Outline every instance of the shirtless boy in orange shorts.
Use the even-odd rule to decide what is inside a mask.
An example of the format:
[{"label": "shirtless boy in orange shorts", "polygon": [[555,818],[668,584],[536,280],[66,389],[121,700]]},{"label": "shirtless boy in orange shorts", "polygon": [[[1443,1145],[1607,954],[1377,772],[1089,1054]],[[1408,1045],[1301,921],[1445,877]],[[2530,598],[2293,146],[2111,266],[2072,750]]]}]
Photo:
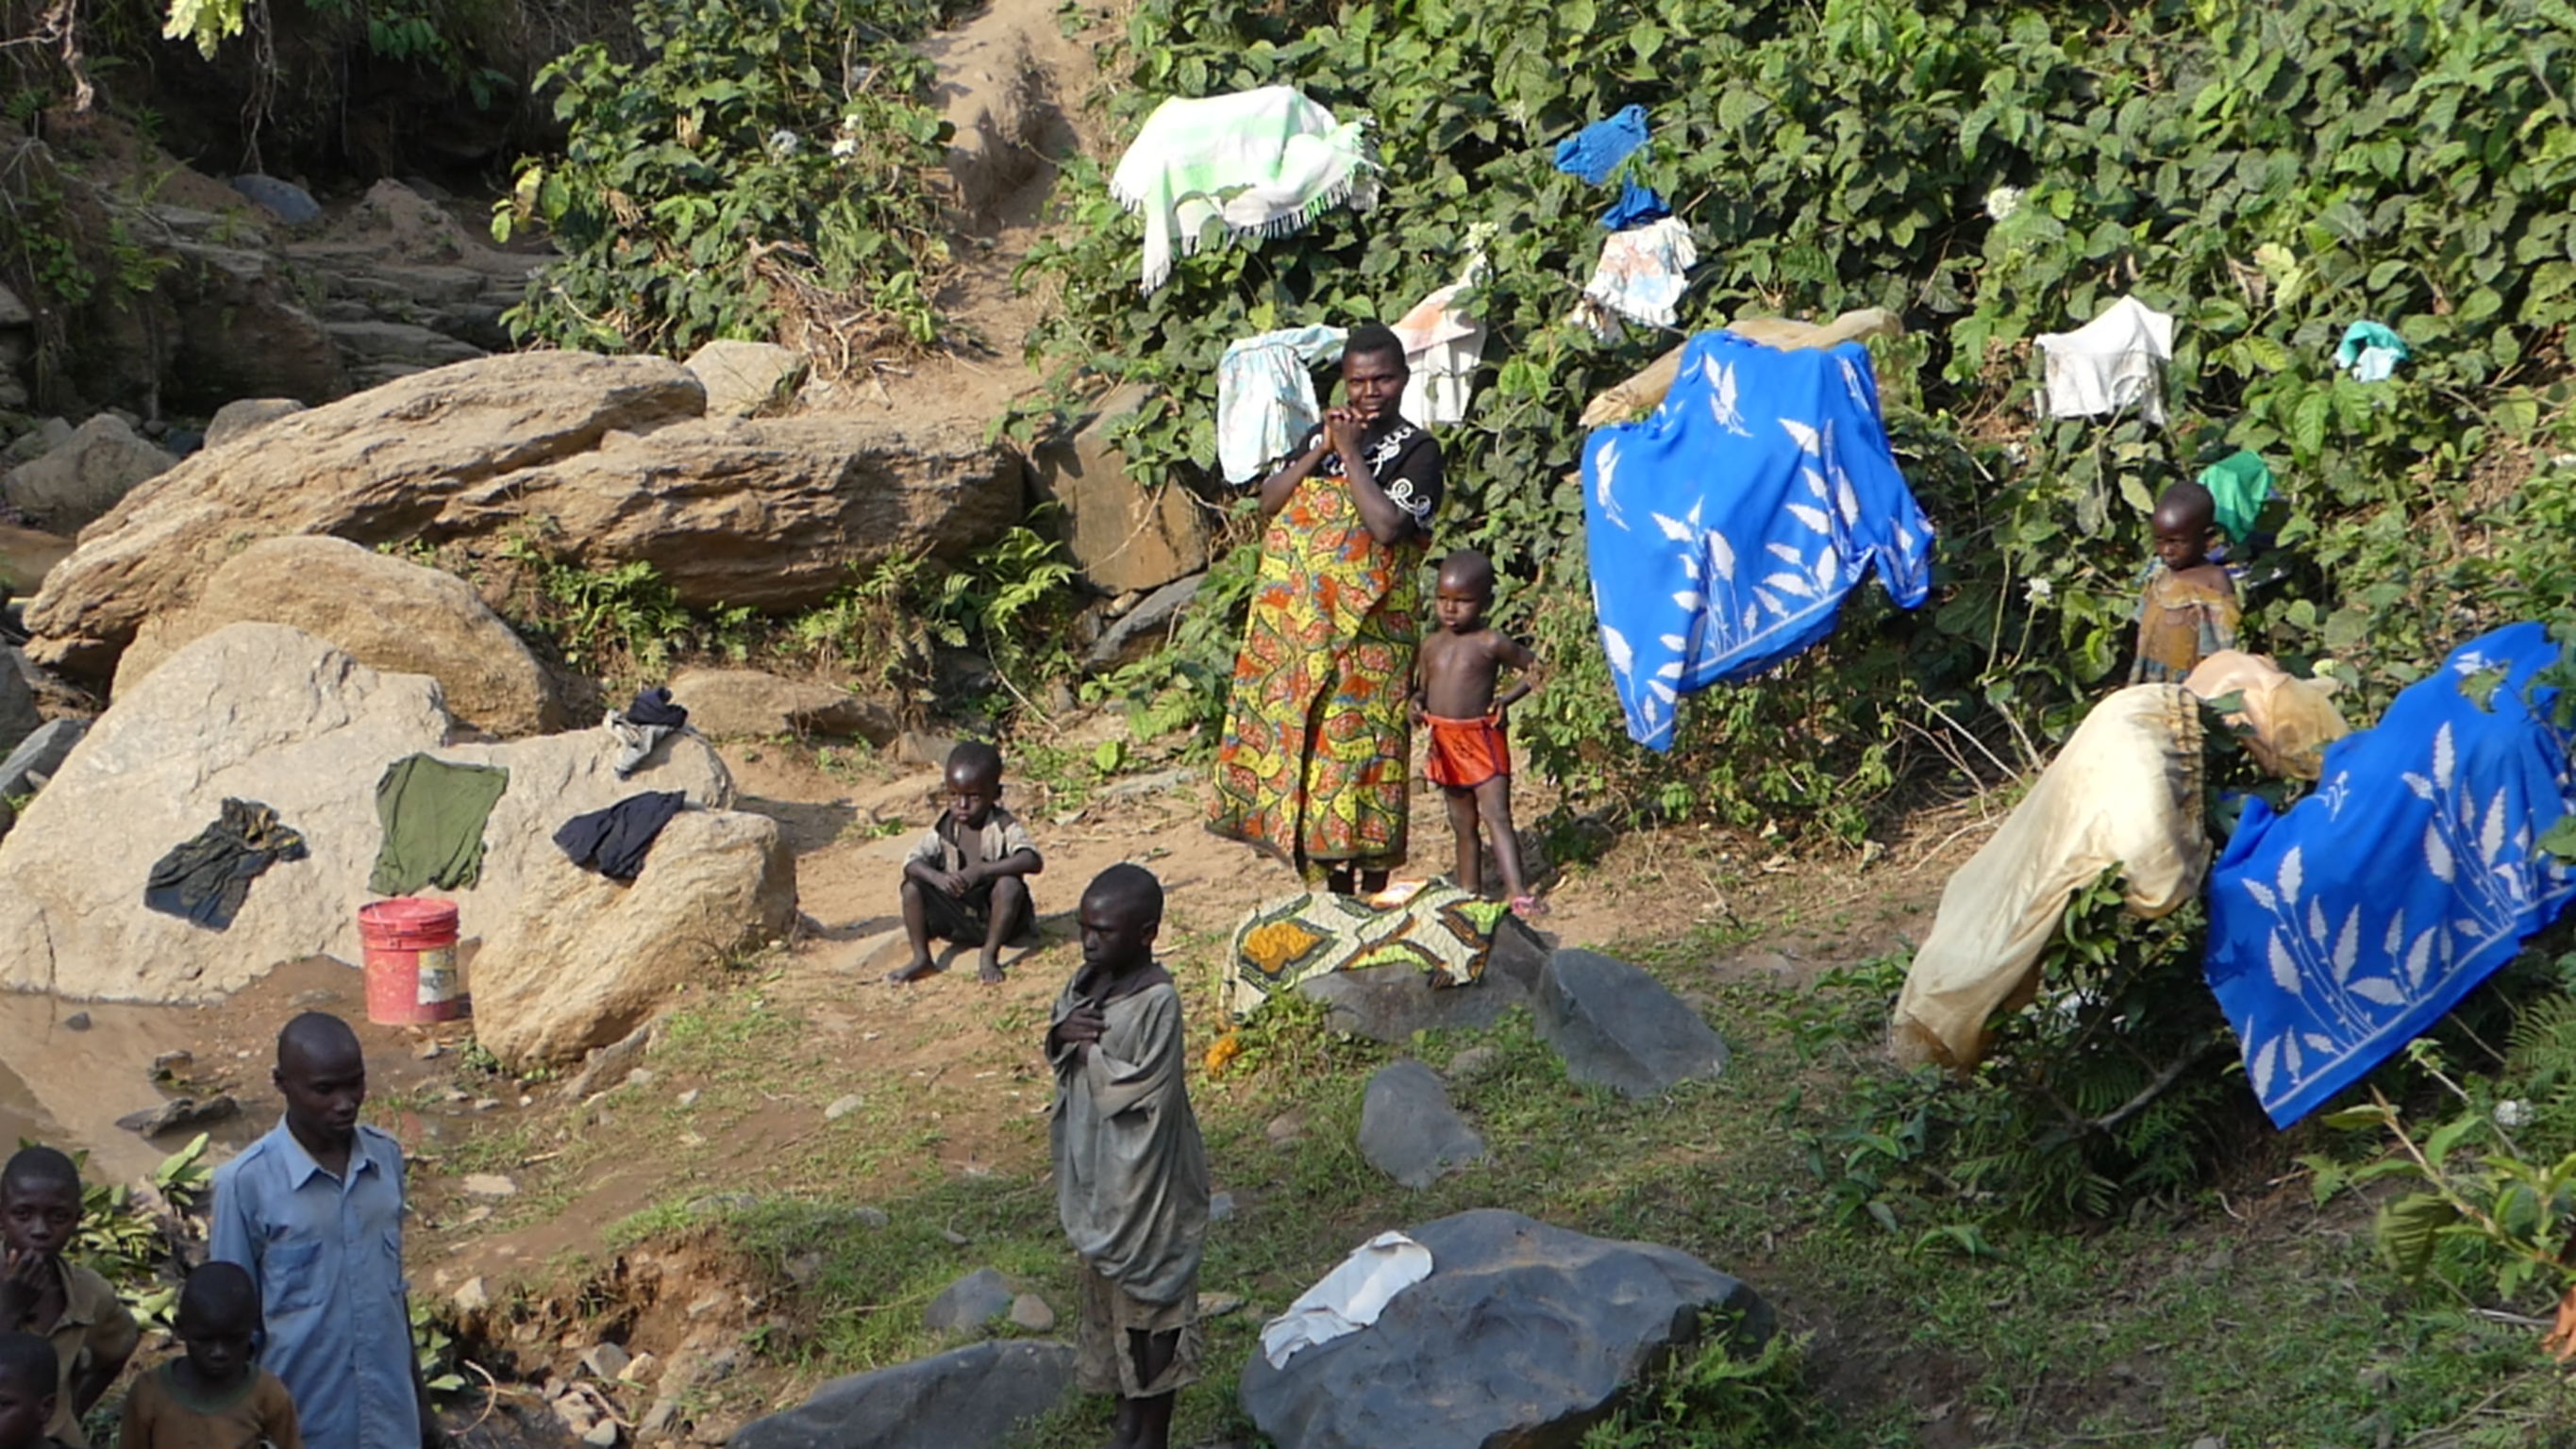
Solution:
[{"label": "shirtless boy in orange shorts", "polygon": [[[1484,626],[1495,588],[1494,568],[1482,553],[1461,549],[1444,559],[1437,578],[1434,613],[1441,627],[1419,646],[1413,698],[1414,719],[1428,726],[1430,741],[1425,775],[1444,790],[1457,842],[1457,884],[1470,893],[1483,893],[1478,833],[1479,816],[1491,841],[1507,898],[1516,914],[1533,915],[1540,907],[1527,890],[1510,809],[1510,760],[1505,711],[1533,691],[1538,670],[1534,654],[1520,643]],[[1508,666],[1521,676],[1498,695],[1496,687],[1499,673]]]}]

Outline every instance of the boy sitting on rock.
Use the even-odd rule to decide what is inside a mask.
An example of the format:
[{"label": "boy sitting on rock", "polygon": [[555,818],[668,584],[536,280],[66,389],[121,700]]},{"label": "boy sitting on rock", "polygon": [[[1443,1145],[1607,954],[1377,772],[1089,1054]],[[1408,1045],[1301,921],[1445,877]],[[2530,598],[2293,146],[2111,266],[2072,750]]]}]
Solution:
[{"label": "boy sitting on rock", "polygon": [[900,891],[902,914],[913,958],[886,978],[899,984],[915,981],[936,969],[928,946],[932,938],[980,946],[979,980],[992,985],[1005,979],[999,956],[1004,944],[1034,932],[1035,910],[1024,878],[1041,872],[1044,863],[1025,830],[1001,804],[1003,759],[989,743],[969,742],[956,745],[947,762],[944,780],[949,808],[920,839],[904,868]]},{"label": "boy sitting on rock", "polygon": [[1080,901],[1079,918],[1084,964],[1058,997],[1044,1046],[1057,1081],[1050,1144],[1061,1222],[1082,1261],[1077,1371],[1085,1391],[1115,1393],[1120,1401],[1111,1449],[1167,1449],[1176,1390],[1194,1381],[1201,1350],[1196,1285],[1208,1221],[1210,1186],[1204,1149],[1186,1089],[1182,1004],[1171,976],[1153,957],[1164,902],[1160,883],[1139,865],[1119,864],[1098,875]]}]

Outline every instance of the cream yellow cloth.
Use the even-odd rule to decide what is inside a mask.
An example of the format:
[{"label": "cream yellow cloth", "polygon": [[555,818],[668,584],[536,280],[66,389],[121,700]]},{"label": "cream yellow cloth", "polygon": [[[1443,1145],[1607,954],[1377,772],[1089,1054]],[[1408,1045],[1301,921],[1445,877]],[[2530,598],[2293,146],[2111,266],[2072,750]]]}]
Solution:
[{"label": "cream yellow cloth", "polygon": [[2331,698],[2338,685],[2330,679],[2299,679],[2278,668],[2270,658],[2227,649],[2207,656],[2185,679],[2185,687],[2204,701],[2215,701],[2234,693],[2241,696],[2242,709],[2224,716],[2229,727],[2242,731],[2242,741],[2259,766],[2275,776],[2313,781],[2320,778],[2323,749],[2351,731]]},{"label": "cream yellow cloth", "polygon": [[1931,1062],[1964,1071],[1983,1057],[1987,1023],[1996,1011],[2026,1005],[2038,991],[2037,959],[2056,930],[2069,895],[2115,864],[2123,868],[2124,905],[2143,920],[2161,918],[2194,895],[2211,852],[2204,830],[2198,704],[2182,685],[2160,684],[2124,688],[2095,707],[2002,827],[1946,885],[1932,931],[1917,953],[1894,1012],[1890,1045],[1901,1063]]}]

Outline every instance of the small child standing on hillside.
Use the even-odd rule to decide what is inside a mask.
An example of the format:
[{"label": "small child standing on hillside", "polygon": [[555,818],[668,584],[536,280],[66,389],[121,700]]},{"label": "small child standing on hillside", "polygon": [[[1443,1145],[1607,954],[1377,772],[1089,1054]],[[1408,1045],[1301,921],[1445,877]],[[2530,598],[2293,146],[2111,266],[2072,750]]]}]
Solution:
[{"label": "small child standing on hillside", "polygon": [[996,985],[1006,978],[999,959],[1003,944],[1033,932],[1036,912],[1024,877],[1041,873],[1044,861],[1015,817],[998,803],[1002,792],[1003,757],[990,743],[966,742],[953,748],[945,768],[946,811],[920,839],[905,865],[900,890],[902,916],[912,952],[912,960],[886,977],[897,984],[916,981],[936,969],[928,944],[934,938],[980,946],[979,981]]},{"label": "small child standing on hillside", "polygon": [[[1538,661],[1528,648],[1483,623],[1493,598],[1496,578],[1490,561],[1479,552],[1462,548],[1444,559],[1437,578],[1433,613],[1442,627],[1419,645],[1413,700],[1414,718],[1430,727],[1426,776],[1444,791],[1457,843],[1457,884],[1475,895],[1483,892],[1478,827],[1480,817],[1491,844],[1511,909],[1522,917],[1537,913],[1540,905],[1527,889],[1509,799],[1511,769],[1506,711],[1535,688]],[[1497,678],[1506,667],[1521,675],[1498,695]]]},{"label": "small child standing on hillside", "polygon": [[1186,1089],[1182,1004],[1171,975],[1153,956],[1163,909],[1163,890],[1150,871],[1122,863],[1096,876],[1081,899],[1078,915],[1084,964],[1059,995],[1044,1046],[1057,1082],[1051,1126],[1051,1150],[1060,1221],[1082,1261],[1077,1369],[1085,1391],[1115,1393],[1120,1400],[1112,1449],[1167,1449],[1176,1391],[1196,1380],[1201,1347],[1196,1285],[1208,1222],[1210,1186],[1204,1147]]},{"label": "small child standing on hillside", "polygon": [[139,1343],[139,1328],[110,1285],[97,1273],[63,1256],[77,1234],[83,1213],[83,1188],[76,1165],[69,1156],[51,1147],[34,1146],[19,1150],[0,1171],[0,1333],[30,1331],[48,1342],[56,1359],[56,1378],[47,1395],[53,1406],[43,1432],[73,1449],[87,1449],[81,1420],[115,1380]]},{"label": "small child standing on hillside", "polygon": [[2130,683],[2180,683],[2210,654],[2237,647],[2240,615],[2234,582],[2225,568],[2208,557],[2217,534],[2214,498],[2199,483],[2179,483],[2162,494],[2151,517],[2157,558],[2143,583],[2138,611],[2138,639]]},{"label": "small child standing on hillside", "polygon": [[124,1403],[117,1449],[302,1449],[297,1410],[289,1392],[275,1374],[253,1362],[253,1344],[262,1319],[257,1287],[241,1265],[215,1260],[192,1270],[183,1285],[173,1327],[186,1352],[135,1379]]}]

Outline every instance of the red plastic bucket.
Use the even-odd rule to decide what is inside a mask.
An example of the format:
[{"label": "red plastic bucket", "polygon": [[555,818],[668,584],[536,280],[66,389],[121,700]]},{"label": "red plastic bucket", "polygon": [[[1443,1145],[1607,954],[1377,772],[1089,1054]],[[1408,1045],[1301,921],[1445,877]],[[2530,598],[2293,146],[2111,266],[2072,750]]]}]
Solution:
[{"label": "red plastic bucket", "polygon": [[462,1014],[464,1004],[457,967],[458,909],[453,902],[419,898],[396,898],[365,905],[358,913],[366,982],[368,1020],[381,1025],[410,1025],[448,1021]]}]

